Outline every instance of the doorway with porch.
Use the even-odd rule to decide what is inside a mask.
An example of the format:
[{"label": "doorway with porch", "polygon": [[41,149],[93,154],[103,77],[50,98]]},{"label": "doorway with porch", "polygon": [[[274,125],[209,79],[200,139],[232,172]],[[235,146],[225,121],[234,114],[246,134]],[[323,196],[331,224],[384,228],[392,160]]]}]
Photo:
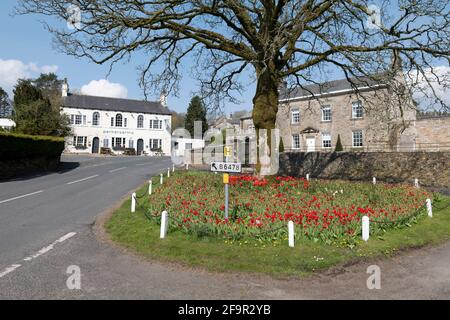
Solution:
[{"label": "doorway with porch", "polygon": [[306,145],[307,149],[306,152],[314,152],[315,150],[315,137],[307,137],[306,140]]}]

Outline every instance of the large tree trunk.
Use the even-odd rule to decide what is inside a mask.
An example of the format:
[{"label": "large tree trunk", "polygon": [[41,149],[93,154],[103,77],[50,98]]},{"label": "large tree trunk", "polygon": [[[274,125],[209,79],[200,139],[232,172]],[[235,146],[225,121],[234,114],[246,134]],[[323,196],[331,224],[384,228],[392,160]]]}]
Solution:
[{"label": "large tree trunk", "polygon": [[271,130],[275,129],[276,117],[278,109],[278,104],[279,94],[278,90],[279,84],[279,80],[277,76],[277,72],[268,68],[261,72],[257,72],[258,77],[256,91],[253,101],[253,121],[256,129],[257,141],[257,158],[256,171],[258,175],[264,175],[268,172],[267,168],[264,169],[265,164],[260,162],[261,156],[264,152],[260,145],[260,136],[259,138],[260,129],[267,129],[267,138],[264,142],[267,149],[266,155],[271,157],[272,143],[272,138]]}]

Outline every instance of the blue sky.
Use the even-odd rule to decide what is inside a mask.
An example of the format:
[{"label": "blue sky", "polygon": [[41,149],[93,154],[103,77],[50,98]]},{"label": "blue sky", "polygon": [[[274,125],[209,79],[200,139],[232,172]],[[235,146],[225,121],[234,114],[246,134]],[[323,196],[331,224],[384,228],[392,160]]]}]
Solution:
[{"label": "blue sky", "polygon": [[[6,76],[0,72],[0,86],[4,87],[10,93],[12,89],[12,78],[17,74],[35,77],[41,72],[52,71],[57,68],[56,72],[60,78],[67,78],[71,89],[78,89],[94,80],[104,79],[107,75],[108,66],[99,66],[84,59],[77,59],[60,52],[53,48],[51,35],[45,30],[40,22],[43,17],[35,15],[19,16],[11,16],[16,0],[0,0],[0,69],[2,63],[10,67],[5,70]],[[117,64],[107,79],[111,83],[119,83],[127,88],[128,98],[143,99],[143,92],[139,87],[137,81],[139,73],[135,68],[144,62],[144,58],[136,57],[128,64]],[[168,101],[171,108],[178,112],[185,112],[193,94],[198,88],[196,82],[186,73],[181,83],[179,97],[169,96]],[[241,97],[242,104],[238,105],[227,103],[224,111],[228,113],[244,109],[250,110],[252,105],[253,85]],[[149,96],[150,100],[157,100],[160,96]]]}]

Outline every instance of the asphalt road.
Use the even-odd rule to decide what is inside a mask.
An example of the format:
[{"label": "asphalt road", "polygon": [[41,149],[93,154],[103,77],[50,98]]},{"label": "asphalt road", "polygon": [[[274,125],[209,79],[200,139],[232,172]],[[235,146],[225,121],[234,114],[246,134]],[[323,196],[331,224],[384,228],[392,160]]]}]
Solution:
[{"label": "asphalt road", "polygon": [[[123,196],[151,177],[157,175],[171,165],[168,158],[98,158],[71,156],[66,158],[65,170],[61,172],[14,181],[0,183],[0,299],[414,299],[450,299],[450,242],[435,248],[424,248],[405,252],[394,258],[359,263],[354,265],[335,268],[305,279],[274,279],[266,276],[230,273],[214,273],[178,265],[144,260],[110,244],[93,225],[96,218],[113,205],[117,204]],[[367,267],[374,264],[379,265],[381,272],[381,289],[368,290],[366,283],[368,278]],[[79,266],[81,273],[80,289],[70,290],[67,285],[69,266]]]}]

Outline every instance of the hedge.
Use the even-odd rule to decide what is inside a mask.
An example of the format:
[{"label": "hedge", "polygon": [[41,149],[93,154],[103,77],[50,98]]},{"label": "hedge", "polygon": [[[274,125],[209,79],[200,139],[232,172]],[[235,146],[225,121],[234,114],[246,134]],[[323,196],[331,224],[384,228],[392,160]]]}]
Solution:
[{"label": "hedge", "polygon": [[38,136],[34,136],[22,134],[0,132],[0,160],[14,160],[40,157],[51,158],[59,157],[64,149],[64,139],[59,137]]}]

